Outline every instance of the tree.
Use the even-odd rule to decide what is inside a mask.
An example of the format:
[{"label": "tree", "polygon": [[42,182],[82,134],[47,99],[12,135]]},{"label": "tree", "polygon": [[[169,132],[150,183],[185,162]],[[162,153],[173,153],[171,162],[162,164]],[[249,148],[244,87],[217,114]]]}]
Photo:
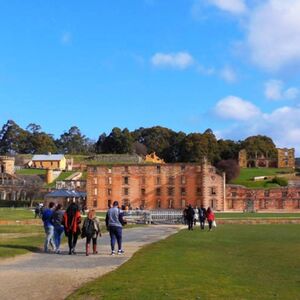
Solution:
[{"label": "tree", "polygon": [[240,142],[236,142],[231,140],[225,140],[221,139],[219,140],[218,141],[219,152],[220,158],[221,160],[234,159],[238,159],[238,155],[241,148]]},{"label": "tree", "polygon": [[236,160],[232,159],[227,159],[229,160],[223,160],[219,161],[216,165],[217,169],[223,172],[225,172],[226,176],[226,183],[227,183],[234,179],[238,177],[240,173],[240,168]]},{"label": "tree", "polygon": [[89,151],[87,151],[88,147],[88,140],[85,136],[81,134],[81,132],[79,128],[75,126],[72,126],[69,130],[68,132],[63,133],[60,137],[60,139],[56,141],[58,147],[63,153],[72,154],[85,154]]},{"label": "tree", "polygon": [[20,127],[12,120],[8,120],[6,124],[4,124],[1,131],[0,132],[0,153],[3,154],[28,153],[31,153],[29,152],[28,151],[28,132],[24,130]]}]

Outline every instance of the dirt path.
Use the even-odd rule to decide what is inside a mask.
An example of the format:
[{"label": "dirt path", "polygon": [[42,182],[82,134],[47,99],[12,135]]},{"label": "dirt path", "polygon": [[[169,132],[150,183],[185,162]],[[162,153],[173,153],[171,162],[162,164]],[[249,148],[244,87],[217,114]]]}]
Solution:
[{"label": "dirt path", "polygon": [[0,290],[1,300],[22,299],[28,299],[32,300],[37,299],[57,299],[63,299],[82,284],[109,272],[115,269],[125,262],[141,247],[147,244],[152,243],[165,238],[172,234],[176,233],[180,228],[179,226],[154,225],[156,226],[139,227],[123,231],[123,247],[125,250],[125,255],[110,256],[109,236],[105,233],[100,240],[98,250],[99,254],[86,257],[84,250],[84,240],[79,240],[77,247],[77,255],[69,255],[65,246],[61,255],[54,254],[36,253],[29,254],[10,259],[6,259],[0,263]]}]

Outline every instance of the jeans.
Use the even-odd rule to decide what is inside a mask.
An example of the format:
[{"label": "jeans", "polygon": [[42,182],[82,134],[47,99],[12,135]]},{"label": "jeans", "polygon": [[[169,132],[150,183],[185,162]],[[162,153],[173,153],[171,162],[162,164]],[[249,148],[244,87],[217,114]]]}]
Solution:
[{"label": "jeans", "polygon": [[200,227],[203,231],[205,224],[205,219],[201,218],[200,219]]},{"label": "jeans", "polygon": [[80,235],[76,232],[77,233],[69,232],[68,235],[68,239],[69,251],[70,253],[73,249],[74,252],[77,243],[78,235]]},{"label": "jeans", "polygon": [[122,227],[114,226],[109,226],[109,230],[111,241],[111,250],[114,251],[115,247],[115,243],[117,239],[118,246],[118,250],[122,250]]},{"label": "jeans", "polygon": [[50,244],[53,249],[53,250],[57,250],[56,249],[54,241],[54,228],[51,224],[50,226],[46,226],[44,227],[46,235],[44,246],[44,251],[47,252],[48,252],[49,248],[48,250],[49,244]]},{"label": "jeans", "polygon": [[55,226],[54,229],[54,238],[55,246],[57,250],[60,248],[61,241],[61,237],[64,230],[64,227],[62,226]]},{"label": "jeans", "polygon": [[189,230],[193,230],[193,228],[194,220],[190,218],[186,221],[188,221],[188,228]]}]

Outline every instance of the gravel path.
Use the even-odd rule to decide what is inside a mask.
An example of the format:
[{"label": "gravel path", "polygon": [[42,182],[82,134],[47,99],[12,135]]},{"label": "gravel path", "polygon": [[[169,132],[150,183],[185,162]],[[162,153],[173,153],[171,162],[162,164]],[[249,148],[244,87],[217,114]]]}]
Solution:
[{"label": "gravel path", "polygon": [[54,299],[58,300],[64,298],[84,283],[103,275],[115,269],[125,262],[141,247],[147,244],[152,243],[165,238],[179,230],[181,226],[163,225],[153,225],[155,226],[139,227],[123,231],[123,247],[125,251],[125,255],[110,256],[109,235],[105,234],[100,238],[98,248],[98,255],[85,256],[84,247],[84,240],[79,240],[76,249],[78,255],[68,255],[67,246],[63,247],[62,255],[55,254],[35,253],[28,254],[0,262],[0,295],[1,300],[22,299],[28,299],[32,300],[37,299],[50,300]]}]

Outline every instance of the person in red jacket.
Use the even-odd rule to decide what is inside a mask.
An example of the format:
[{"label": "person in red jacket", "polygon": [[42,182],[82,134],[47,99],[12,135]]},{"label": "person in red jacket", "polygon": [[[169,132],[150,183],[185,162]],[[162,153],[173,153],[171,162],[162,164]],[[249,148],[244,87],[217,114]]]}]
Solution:
[{"label": "person in red jacket", "polygon": [[78,205],[76,203],[72,202],[69,206],[64,214],[64,225],[65,233],[68,238],[69,251],[69,255],[74,254],[76,254],[75,249],[78,237],[81,232],[80,229],[79,225],[81,222],[81,216],[80,214]]},{"label": "person in red jacket", "polygon": [[209,226],[209,232],[212,228],[213,221],[215,221],[215,216],[211,208],[209,207],[208,207],[206,212],[206,216]]}]

